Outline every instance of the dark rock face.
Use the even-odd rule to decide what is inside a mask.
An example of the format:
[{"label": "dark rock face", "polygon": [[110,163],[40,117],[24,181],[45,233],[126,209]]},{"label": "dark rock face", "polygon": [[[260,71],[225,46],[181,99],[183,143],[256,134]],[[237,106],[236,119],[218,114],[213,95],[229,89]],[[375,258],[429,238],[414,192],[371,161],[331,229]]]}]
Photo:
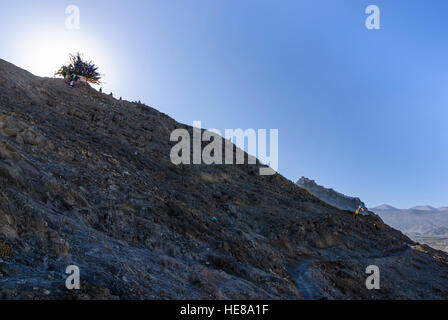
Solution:
[{"label": "dark rock face", "polygon": [[339,209],[343,210],[356,211],[360,204],[365,207],[365,205],[359,198],[347,196],[332,189],[329,189],[319,185],[313,180],[311,180],[303,176],[297,183],[298,186],[306,190],[321,200]]},{"label": "dark rock face", "polygon": [[[71,89],[63,80],[38,78],[0,59],[0,299],[271,299],[334,298],[341,299],[448,298],[448,260],[445,254],[426,247],[416,246],[411,240],[373,216],[364,216],[354,219],[351,212],[339,210],[321,201],[281,176],[258,176],[259,165],[205,165],[175,166],[170,161],[170,132],[176,128],[192,129],[145,105],[117,100],[81,84]],[[365,268],[373,263],[381,269],[381,290],[367,290],[365,286]],[[81,290],[69,291],[65,286],[65,270],[68,265],[78,265],[81,275]]]}]

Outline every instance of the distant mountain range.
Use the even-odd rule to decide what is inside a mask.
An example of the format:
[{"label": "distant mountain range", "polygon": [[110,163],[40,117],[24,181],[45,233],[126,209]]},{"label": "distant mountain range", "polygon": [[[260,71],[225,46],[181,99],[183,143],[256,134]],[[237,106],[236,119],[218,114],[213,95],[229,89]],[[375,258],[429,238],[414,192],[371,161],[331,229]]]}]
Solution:
[{"label": "distant mountain range", "polygon": [[416,206],[408,209],[398,209],[386,204],[384,204],[370,209],[380,216],[384,221],[386,223],[395,228],[400,230],[412,238],[419,237],[445,236],[448,237],[448,207],[443,207],[437,208],[427,205]]},{"label": "distant mountain range", "polygon": [[[384,222],[392,227],[401,231],[414,240],[420,242],[425,243],[435,248],[448,251],[448,207],[444,207],[436,208],[429,205],[421,205],[406,209],[399,209],[387,204],[385,204],[369,209],[368,214],[380,217]],[[314,180],[303,177],[296,184],[306,190],[319,199],[339,209],[354,212],[360,204],[365,207],[364,203],[359,198],[347,196],[330,188],[326,188],[317,184]]]},{"label": "distant mountain range", "polygon": [[436,208],[429,205],[425,205],[415,206],[411,208],[407,209],[399,209],[387,204],[385,204],[372,208],[371,209],[371,210],[384,211],[388,211],[392,210],[397,211],[405,210],[412,211],[418,211],[437,212],[448,212],[448,207],[442,207]]},{"label": "distant mountain range", "polygon": [[374,210],[385,210],[383,211],[390,210],[398,210],[398,209],[389,205],[385,204],[378,206],[374,208],[371,209]]}]

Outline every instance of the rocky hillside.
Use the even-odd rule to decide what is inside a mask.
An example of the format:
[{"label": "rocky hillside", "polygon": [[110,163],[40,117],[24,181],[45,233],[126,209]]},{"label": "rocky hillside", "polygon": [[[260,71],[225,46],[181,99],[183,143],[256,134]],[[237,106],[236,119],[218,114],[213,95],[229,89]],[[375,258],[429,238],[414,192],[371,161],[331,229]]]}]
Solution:
[{"label": "rocky hillside", "polygon": [[356,211],[361,204],[365,208],[365,204],[358,198],[354,197],[350,197],[336,191],[330,188],[326,188],[317,184],[314,180],[309,179],[305,177],[303,177],[297,181],[297,185],[302,188],[308,191],[313,195],[325,202],[339,209],[343,210]]},{"label": "rocky hillside", "polygon": [[[448,260],[446,255],[425,246],[416,246],[410,239],[370,215],[354,219],[352,213],[331,207],[281,176],[259,176],[258,165],[175,166],[170,161],[170,132],[176,128],[190,128],[145,105],[115,99],[85,86],[68,87],[61,79],[39,78],[0,59],[0,298],[5,299],[318,299],[399,299],[448,298]],[[81,290],[70,291],[65,288],[65,270],[68,265],[78,265],[81,273]],[[381,273],[381,289],[370,291],[365,288],[366,267],[372,264],[379,266]]]}]

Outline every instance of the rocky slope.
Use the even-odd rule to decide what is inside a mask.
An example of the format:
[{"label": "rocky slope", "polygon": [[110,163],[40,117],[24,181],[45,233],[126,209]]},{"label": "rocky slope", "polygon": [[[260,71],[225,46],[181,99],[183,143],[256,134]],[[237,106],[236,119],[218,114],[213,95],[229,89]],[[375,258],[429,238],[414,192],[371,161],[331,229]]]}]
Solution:
[{"label": "rocky slope", "polygon": [[[69,87],[60,79],[39,78],[0,59],[0,299],[303,299],[397,299],[448,298],[448,260],[446,255],[425,246],[416,246],[410,239],[370,215],[354,219],[352,213],[331,207],[279,175],[258,176],[259,165],[174,166],[170,161],[170,132],[176,128],[190,128],[145,105],[115,99],[85,86]],[[381,290],[368,291],[365,286],[365,268],[373,263],[381,269]],[[70,291],[65,288],[65,270],[68,265],[78,265],[81,273],[81,290]]]},{"label": "rocky slope", "polygon": [[350,197],[336,191],[330,188],[326,188],[317,184],[314,180],[309,179],[305,177],[303,177],[297,181],[297,185],[302,188],[303,188],[321,200],[339,209],[343,210],[356,211],[361,204],[365,208],[365,205],[359,198],[355,197]]}]

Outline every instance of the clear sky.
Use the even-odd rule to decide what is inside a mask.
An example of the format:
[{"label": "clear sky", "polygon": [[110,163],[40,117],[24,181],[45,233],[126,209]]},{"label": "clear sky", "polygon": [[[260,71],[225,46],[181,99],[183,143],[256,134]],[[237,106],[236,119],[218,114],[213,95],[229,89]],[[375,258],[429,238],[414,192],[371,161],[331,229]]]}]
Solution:
[{"label": "clear sky", "polygon": [[[68,52],[80,51],[99,65],[105,76],[104,90],[128,100],[140,100],[180,121],[191,125],[194,120],[201,120],[204,128],[279,129],[279,172],[294,182],[302,176],[314,179],[319,183],[349,195],[359,196],[369,207],[385,203],[404,208],[422,204],[437,206],[448,205],[448,20],[448,1],[384,0],[275,0],[111,1],[30,1],[16,0],[0,3],[0,57],[41,76],[51,75],[68,59]],[[381,11],[381,30],[367,30],[365,8],[371,4],[377,5]],[[65,8],[72,3],[80,8],[80,29],[68,31],[65,25]]]}]

